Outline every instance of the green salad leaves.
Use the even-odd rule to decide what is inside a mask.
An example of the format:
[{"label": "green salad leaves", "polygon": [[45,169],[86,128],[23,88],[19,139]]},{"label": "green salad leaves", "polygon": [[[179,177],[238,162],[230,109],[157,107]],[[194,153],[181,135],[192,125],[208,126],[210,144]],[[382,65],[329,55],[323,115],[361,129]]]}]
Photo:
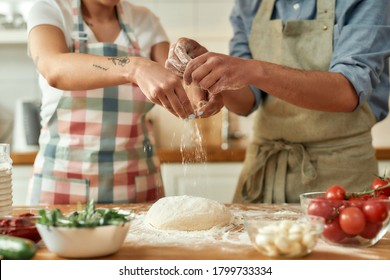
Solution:
[{"label": "green salad leaves", "polygon": [[[107,208],[96,208],[93,200],[86,203],[85,208],[78,211],[73,212],[69,215],[65,215],[57,208],[50,210],[42,209],[38,212],[40,216],[37,223],[49,226],[58,227],[73,227],[77,228],[84,227],[93,227],[109,225],[114,225],[123,224],[130,221],[133,217],[133,213],[129,211],[120,210]],[[81,208],[81,205],[78,206]]]}]

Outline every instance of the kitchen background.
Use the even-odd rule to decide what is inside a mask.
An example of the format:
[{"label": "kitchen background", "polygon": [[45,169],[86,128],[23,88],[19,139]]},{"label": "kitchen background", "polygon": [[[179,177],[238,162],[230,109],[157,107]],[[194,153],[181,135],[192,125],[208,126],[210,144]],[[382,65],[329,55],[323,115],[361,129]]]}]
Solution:
[{"label": "kitchen background", "polygon": [[[16,140],[20,136],[19,131],[13,129],[18,123],[17,105],[20,100],[40,101],[40,94],[37,81],[37,74],[31,60],[27,54],[27,37],[24,20],[34,0],[0,0],[0,142],[10,143],[12,149]],[[212,51],[228,54],[228,46],[232,31],[229,21],[229,17],[234,0],[132,0],[133,3],[145,6],[154,12],[160,19],[169,36],[171,42],[175,42],[179,37],[189,37],[198,41]],[[222,148],[226,149],[233,146],[244,147],[246,142],[250,137],[252,117],[239,117],[224,110],[212,118],[189,123],[177,119],[162,109],[156,106],[150,113],[150,118],[155,128],[158,148],[177,149],[184,145],[190,146],[194,143],[193,139],[197,137],[193,132],[199,129],[203,146]],[[224,202],[230,202],[234,191],[234,187],[241,167],[241,162],[222,161],[199,164],[164,163],[162,167],[164,181],[167,195],[184,194],[203,195]],[[27,188],[27,182],[31,172],[31,164],[14,165],[14,205],[21,205],[25,203],[24,199]],[[378,148],[390,148],[390,117],[373,127],[373,145]],[[386,166],[390,166],[390,160],[380,160],[380,170],[385,170]],[[18,132],[13,140],[13,132]]]}]

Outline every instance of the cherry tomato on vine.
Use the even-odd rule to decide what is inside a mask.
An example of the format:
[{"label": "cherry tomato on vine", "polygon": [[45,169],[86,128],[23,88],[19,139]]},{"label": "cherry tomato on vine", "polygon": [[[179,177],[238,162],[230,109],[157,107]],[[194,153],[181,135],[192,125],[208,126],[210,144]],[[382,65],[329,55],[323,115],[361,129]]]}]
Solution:
[{"label": "cherry tomato on vine", "polygon": [[308,206],[307,211],[308,214],[322,217],[324,218],[326,222],[335,214],[335,210],[334,209],[329,201],[323,198],[313,198],[315,199],[311,200]]},{"label": "cherry tomato on vine", "polygon": [[372,194],[365,194],[359,195],[359,193],[357,193],[357,195],[352,194],[349,196],[349,200],[352,201],[365,201],[369,199],[374,197],[374,195]]},{"label": "cherry tomato on vine", "polygon": [[326,199],[331,200],[344,200],[346,196],[346,191],[342,186],[336,185],[331,185],[326,191],[325,195]]},{"label": "cherry tomato on vine", "polygon": [[341,228],[338,219],[334,219],[331,223],[325,224],[323,232],[323,236],[330,241],[335,243],[339,242],[346,237],[347,237],[347,235]]},{"label": "cherry tomato on vine", "polygon": [[362,232],[366,224],[366,220],[362,210],[356,207],[347,207],[340,212],[339,219],[340,226],[341,228],[345,233],[353,235],[358,234]]},{"label": "cherry tomato on vine", "polygon": [[372,199],[365,202],[362,208],[363,213],[365,217],[368,222],[373,223],[383,222],[388,216],[388,210],[386,204],[376,199]]},{"label": "cherry tomato on vine", "polygon": [[373,239],[378,234],[382,227],[382,224],[380,223],[370,223],[368,222],[363,230],[359,235],[364,238],[369,239]]},{"label": "cherry tomato on vine", "polygon": [[390,182],[389,178],[383,179],[385,178],[377,177],[376,177],[372,183],[371,185],[371,189],[373,190],[377,190],[379,191],[376,191],[380,194],[386,195],[388,198],[390,195],[390,187],[383,189],[384,190],[378,190],[383,187],[390,183]]},{"label": "cherry tomato on vine", "polygon": [[385,195],[381,194],[375,197],[376,199],[389,200],[389,197]]},{"label": "cherry tomato on vine", "polygon": [[351,199],[347,201],[346,201],[343,208],[340,208],[339,209],[340,211],[344,208],[349,207],[353,207],[362,208],[364,204],[365,201],[356,199]]}]

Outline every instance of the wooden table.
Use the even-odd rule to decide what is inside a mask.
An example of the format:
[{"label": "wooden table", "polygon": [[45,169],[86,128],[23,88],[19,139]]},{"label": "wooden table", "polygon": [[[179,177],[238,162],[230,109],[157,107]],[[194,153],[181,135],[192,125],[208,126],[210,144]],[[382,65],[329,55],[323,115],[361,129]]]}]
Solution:
[{"label": "wooden table", "polygon": [[[168,240],[177,238],[170,236],[166,231],[162,231],[154,233],[149,231],[149,233],[140,231],[140,227],[143,223],[143,217],[150,206],[147,204],[130,204],[128,205],[99,205],[99,207],[118,207],[133,210],[136,215],[134,225],[138,224],[138,232],[136,226],[131,228],[125,242],[119,251],[115,254],[99,259],[124,260],[245,260],[268,259],[253,248],[250,244],[248,240],[240,241],[243,237],[247,237],[242,224],[238,223],[231,229],[231,237],[240,239],[233,242],[224,240],[214,240],[210,243],[210,235],[203,231],[206,240],[199,239],[199,236],[192,240],[194,233],[189,232],[185,242]],[[376,245],[369,248],[347,248],[327,245],[323,241],[319,242],[312,253],[302,259],[309,260],[353,260],[360,259],[367,260],[390,259],[390,231],[386,236],[379,241]],[[228,206],[240,222],[239,217],[246,213],[266,212],[289,211],[298,211],[299,205],[274,205],[254,204],[250,205],[230,204]],[[63,259],[47,250],[43,242],[38,242],[39,248],[34,259],[39,260]],[[15,207],[14,212],[19,213],[28,211],[37,212],[41,207],[29,207]],[[54,205],[49,208],[57,207],[65,213],[75,210],[75,205]],[[181,238],[185,236],[186,232],[181,232]],[[149,238],[153,242],[148,242]],[[156,236],[160,236],[159,240]]]}]

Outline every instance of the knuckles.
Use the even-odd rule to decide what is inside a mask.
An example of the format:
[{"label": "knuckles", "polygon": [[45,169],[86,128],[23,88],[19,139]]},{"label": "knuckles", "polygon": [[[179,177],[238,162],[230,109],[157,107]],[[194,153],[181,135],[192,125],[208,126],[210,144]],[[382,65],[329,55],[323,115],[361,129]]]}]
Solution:
[{"label": "knuckles", "polygon": [[161,99],[159,97],[163,95],[165,96],[167,93],[173,91],[173,89],[177,88],[182,86],[180,78],[172,74],[170,77],[168,77],[163,81],[159,83],[152,88],[150,92],[151,98],[157,99]]}]

